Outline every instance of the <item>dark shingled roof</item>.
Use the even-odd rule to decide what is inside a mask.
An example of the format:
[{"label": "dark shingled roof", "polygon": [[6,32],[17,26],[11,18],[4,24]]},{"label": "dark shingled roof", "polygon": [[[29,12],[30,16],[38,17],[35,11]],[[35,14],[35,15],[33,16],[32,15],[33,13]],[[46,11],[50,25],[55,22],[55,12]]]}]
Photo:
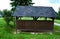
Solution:
[{"label": "dark shingled roof", "polygon": [[51,7],[38,6],[17,6],[15,12],[14,10],[13,16],[30,16],[31,18],[31,16],[42,17],[40,16],[45,17],[53,17],[53,18],[57,17],[57,15],[53,8]]}]

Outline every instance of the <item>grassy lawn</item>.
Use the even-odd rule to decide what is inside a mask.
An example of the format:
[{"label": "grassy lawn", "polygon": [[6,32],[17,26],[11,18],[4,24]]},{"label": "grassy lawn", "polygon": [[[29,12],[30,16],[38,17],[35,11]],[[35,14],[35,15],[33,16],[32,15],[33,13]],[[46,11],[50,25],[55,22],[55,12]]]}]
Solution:
[{"label": "grassy lawn", "polygon": [[59,23],[60,25],[60,20],[55,19],[55,23]]},{"label": "grassy lawn", "polygon": [[[24,17],[20,20],[33,20],[33,18],[31,17]],[[60,20],[55,19],[54,21],[55,23],[59,23],[60,25]],[[46,18],[38,18],[38,20],[44,20]],[[53,19],[47,18],[47,20],[51,20]]]},{"label": "grassy lawn", "polygon": [[[33,20],[33,18],[31,17],[22,17],[21,20]],[[40,17],[36,20],[44,20],[46,19],[42,17],[41,19]],[[47,18],[47,20],[52,20],[49,18]]]},{"label": "grassy lawn", "polygon": [[[60,39],[60,28],[59,26],[54,26],[54,31],[52,35],[48,33],[39,34],[41,33],[36,34],[32,34],[28,32],[22,32],[18,34],[14,34],[9,31],[12,31],[13,28],[6,28],[6,22],[2,19],[4,18],[0,18],[0,39]],[[59,32],[55,32],[58,31],[59,31]],[[12,22],[11,21],[11,23],[12,23]]]}]

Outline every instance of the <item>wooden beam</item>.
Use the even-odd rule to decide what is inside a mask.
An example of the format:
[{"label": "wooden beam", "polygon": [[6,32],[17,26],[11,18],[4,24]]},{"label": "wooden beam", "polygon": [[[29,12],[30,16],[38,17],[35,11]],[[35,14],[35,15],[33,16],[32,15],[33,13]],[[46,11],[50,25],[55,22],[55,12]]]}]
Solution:
[{"label": "wooden beam", "polygon": [[47,17],[45,17],[45,20],[47,20]]},{"label": "wooden beam", "polygon": [[19,17],[16,17],[16,19],[17,21]]},{"label": "wooden beam", "polygon": [[[52,18],[53,25],[53,29],[54,29],[54,18]],[[53,31],[54,31],[55,30],[53,30]]]},{"label": "wooden beam", "polygon": [[16,35],[17,33],[17,27],[16,20],[17,22],[17,18],[16,16],[14,21],[15,25],[14,23],[16,30]]},{"label": "wooden beam", "polygon": [[36,20],[40,17],[33,17],[33,20],[38,21]]},{"label": "wooden beam", "polygon": [[18,17],[20,18],[21,21],[22,16]]}]

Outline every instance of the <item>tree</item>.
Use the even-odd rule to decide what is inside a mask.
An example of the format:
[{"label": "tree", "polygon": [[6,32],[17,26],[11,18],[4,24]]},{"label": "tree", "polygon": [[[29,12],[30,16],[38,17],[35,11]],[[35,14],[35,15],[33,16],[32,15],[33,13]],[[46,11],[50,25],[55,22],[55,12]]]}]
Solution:
[{"label": "tree", "polygon": [[[12,7],[12,9],[10,10],[14,11],[17,5],[18,6],[30,6],[34,4],[33,2],[32,4],[32,0],[10,0],[13,2],[10,3]],[[18,18],[18,17],[17,16],[17,18]]]},{"label": "tree", "polygon": [[[9,3],[12,5],[12,9],[10,10],[14,11],[17,5],[18,6],[31,6],[35,3],[32,3],[32,0],[10,0],[13,2]],[[33,17],[33,20],[36,20],[40,17]],[[17,18],[18,18],[18,17],[17,16]]]},{"label": "tree", "polygon": [[11,20],[12,22],[12,18],[13,19],[11,15],[12,13],[13,12],[6,9],[4,10],[3,10],[2,14],[4,19],[7,24],[8,27],[10,22]]},{"label": "tree", "polygon": [[0,15],[2,18],[2,11],[0,9]]},{"label": "tree", "polygon": [[12,5],[12,11],[14,11],[17,5],[18,6],[30,6],[34,4],[33,2],[32,4],[32,0],[10,0],[13,2],[9,3]]},{"label": "tree", "polygon": [[60,9],[59,7],[58,15],[58,19],[60,19]]}]

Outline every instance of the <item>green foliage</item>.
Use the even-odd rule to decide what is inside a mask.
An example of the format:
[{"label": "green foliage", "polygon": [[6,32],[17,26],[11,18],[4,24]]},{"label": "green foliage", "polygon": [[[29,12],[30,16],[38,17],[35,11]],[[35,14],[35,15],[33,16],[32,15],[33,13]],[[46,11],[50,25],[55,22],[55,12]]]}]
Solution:
[{"label": "green foliage", "polygon": [[0,15],[2,18],[2,11],[0,9]]},{"label": "green foliage", "polygon": [[59,20],[60,18],[60,12],[59,10],[58,14]]},{"label": "green foliage", "polygon": [[60,20],[56,19],[55,18],[54,22],[60,24]]},{"label": "green foliage", "polygon": [[59,7],[58,15],[58,19],[60,19],[60,9]]},{"label": "green foliage", "polygon": [[11,17],[12,12],[5,9],[4,11],[3,9],[2,15],[3,13],[3,17],[7,24],[8,26],[10,22],[10,21],[14,20],[13,19],[12,15]]},{"label": "green foliage", "polygon": [[14,11],[17,5],[18,6],[30,6],[34,4],[33,2],[32,4],[32,0],[10,0],[13,2],[9,3],[12,5],[12,11]]},{"label": "green foliage", "polygon": [[2,14],[2,11],[0,9],[0,14]]}]

